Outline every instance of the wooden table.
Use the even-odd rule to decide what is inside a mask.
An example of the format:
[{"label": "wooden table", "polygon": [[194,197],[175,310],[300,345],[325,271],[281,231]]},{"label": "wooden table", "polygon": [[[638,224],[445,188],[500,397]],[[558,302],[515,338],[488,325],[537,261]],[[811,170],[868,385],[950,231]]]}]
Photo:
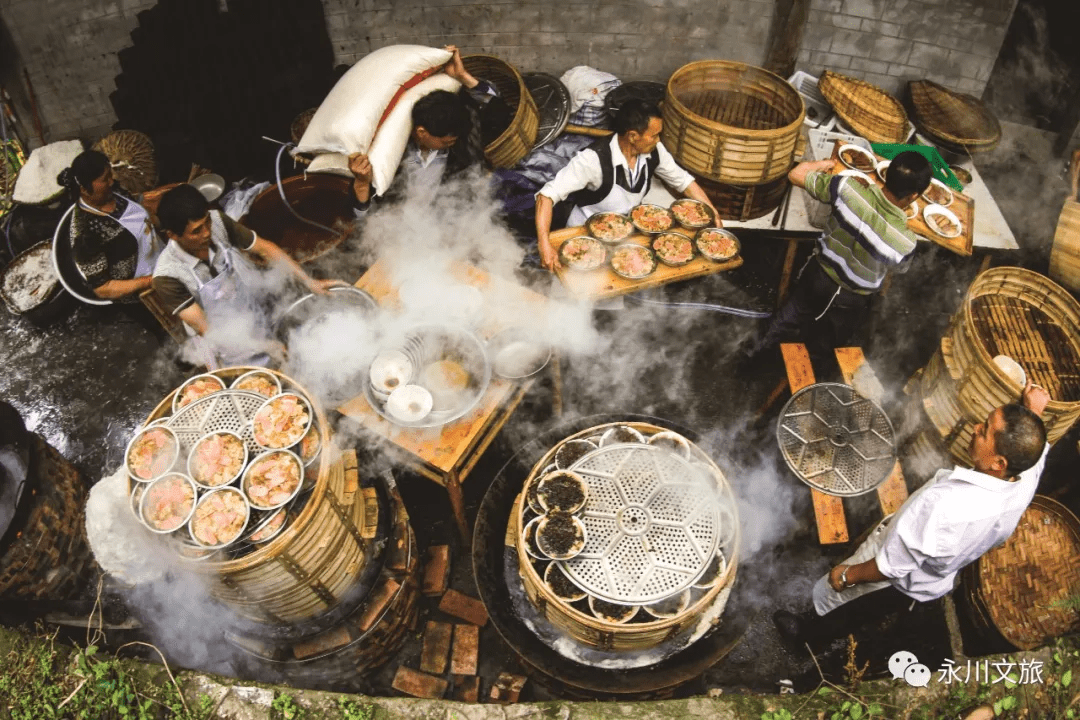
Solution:
[{"label": "wooden table", "polygon": [[[459,420],[437,428],[407,428],[398,426],[380,416],[362,394],[337,408],[341,414],[354,420],[371,433],[386,441],[407,466],[446,488],[456,523],[464,541],[469,542],[469,525],[465,516],[461,484],[519,404],[532,381],[509,381],[493,375],[489,386],[475,408]],[[371,294],[382,307],[393,310],[401,308],[396,289],[392,284],[389,263],[379,259],[354,285]],[[506,311],[506,305],[542,309],[547,301],[545,297],[522,287],[510,284],[500,289],[500,298],[505,300],[499,310]],[[453,267],[452,273],[456,279],[483,290],[501,281],[474,267],[458,264]],[[486,319],[478,334],[486,340],[508,325],[506,313],[496,313]],[[552,366],[558,391],[558,360],[553,355]],[[520,302],[505,302],[508,293],[514,295]]]},{"label": "wooden table", "polygon": [[[811,493],[820,544],[831,544],[848,542],[849,536],[842,498],[824,493],[811,487]],[[806,346],[800,343],[789,343],[780,345],[787,375],[787,384],[793,394],[815,382],[815,377]],[[876,490],[882,515],[894,514],[908,497],[907,488],[898,460],[889,476]],[[847,347],[834,350],[845,383],[851,384],[856,372],[866,362],[861,348]]]},{"label": "wooden table", "polygon": [[[699,256],[682,267],[669,267],[657,261],[657,269],[647,277],[637,280],[629,280],[616,275],[608,265],[591,271],[575,271],[564,267],[558,271],[558,277],[570,294],[578,298],[599,299],[615,297],[680,281],[717,273],[737,268],[744,264],[741,255],[725,262],[715,262]],[[563,243],[570,238],[589,234],[584,227],[571,227],[549,233],[553,250],[557,252]],[[646,246],[650,244],[650,236],[635,234],[623,241]],[[610,253],[613,246],[608,246]]]}]

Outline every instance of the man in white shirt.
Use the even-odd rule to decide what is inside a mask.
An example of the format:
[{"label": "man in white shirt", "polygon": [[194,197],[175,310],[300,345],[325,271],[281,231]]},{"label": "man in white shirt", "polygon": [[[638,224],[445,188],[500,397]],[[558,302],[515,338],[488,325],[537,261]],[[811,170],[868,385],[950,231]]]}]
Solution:
[{"label": "man in white shirt", "polygon": [[615,133],[610,139],[604,138],[582,150],[537,193],[535,220],[540,258],[545,268],[554,271],[560,267],[560,261],[550,243],[549,234],[552,227],[554,205],[566,201],[573,205],[566,226],[582,226],[589,216],[598,212],[628,213],[649,191],[654,173],[671,189],[683,195],[703,202],[711,207],[719,225],[719,215],[704,191],[691,175],[678,165],[659,139],[663,127],[660,112],[656,105],[632,98],[623,104],[614,118],[613,127]]},{"label": "man in white shirt", "polygon": [[884,519],[854,554],[819,580],[812,593],[817,616],[800,617],[786,611],[775,613],[774,620],[782,635],[791,638],[822,639],[839,634],[851,623],[847,612],[831,612],[855,599],[873,592],[879,607],[890,606],[889,596],[926,602],[940,598],[952,590],[956,574],[990,549],[1005,542],[1012,533],[1036,491],[1049,448],[1040,416],[1050,398],[1045,389],[1029,383],[1022,394],[1023,405],[1011,404],[997,408],[976,427],[969,450],[974,468],[943,469],[909,498],[896,513]]}]

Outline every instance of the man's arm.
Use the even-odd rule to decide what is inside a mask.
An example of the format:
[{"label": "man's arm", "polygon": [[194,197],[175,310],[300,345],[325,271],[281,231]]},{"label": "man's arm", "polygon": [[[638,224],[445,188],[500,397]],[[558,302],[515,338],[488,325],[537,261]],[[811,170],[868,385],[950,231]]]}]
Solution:
[{"label": "man's arm", "polygon": [[719,212],[697,181],[693,181],[689,186],[684,189],[683,194],[687,197],[704,203],[712,209],[715,220],[716,227],[724,227]]},{"label": "man's arm", "polygon": [[177,313],[178,317],[182,320],[199,335],[205,335],[208,329],[208,325],[207,318],[202,308],[197,303],[193,302]]},{"label": "man's arm", "polygon": [[459,49],[453,45],[448,45],[443,48],[448,51],[452,52],[452,58],[444,67],[446,74],[459,82],[467,89],[473,89],[479,84],[479,80],[469,73],[464,66]]},{"label": "man's arm", "polygon": [[825,159],[819,161],[798,163],[788,174],[788,178],[791,183],[801,188],[805,188],[807,176],[812,172],[824,172],[832,169],[835,163],[832,159]]},{"label": "man's arm", "polygon": [[247,251],[257,256],[269,265],[281,263],[285,265],[292,273],[298,279],[313,293],[322,293],[331,287],[348,285],[342,281],[336,280],[317,280],[308,275],[290,256],[274,243],[257,236],[253,244]]},{"label": "man's arm", "polygon": [[[833,568],[829,575],[829,583],[833,590],[839,592],[846,588],[853,587],[860,584],[884,581],[890,579],[880,572],[875,557],[856,565],[839,565]],[[846,575],[847,585],[842,584],[841,576],[846,568]]]},{"label": "man's arm", "polygon": [[100,299],[113,300],[140,293],[152,286],[152,276],[147,275],[126,280],[110,280],[92,290]]},{"label": "man's arm", "polygon": [[561,264],[556,253],[551,245],[549,236],[553,210],[553,200],[542,194],[537,194],[536,200],[535,223],[538,241],[538,248],[542,264],[547,269],[554,272],[561,268]]},{"label": "man's arm", "polygon": [[1022,394],[1022,402],[1024,406],[1038,416],[1041,416],[1050,399],[1048,392],[1042,387],[1031,382],[1029,377]]},{"label": "man's arm", "polygon": [[362,153],[354,153],[348,156],[348,167],[353,176],[352,191],[359,210],[365,210],[371,198],[371,185],[373,173],[373,168],[367,155]]}]

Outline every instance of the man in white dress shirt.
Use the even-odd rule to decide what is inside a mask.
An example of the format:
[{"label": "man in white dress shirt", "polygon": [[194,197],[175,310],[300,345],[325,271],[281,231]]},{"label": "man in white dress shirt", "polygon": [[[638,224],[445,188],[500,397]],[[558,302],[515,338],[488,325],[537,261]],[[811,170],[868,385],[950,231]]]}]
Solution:
[{"label": "man in white dress shirt", "polygon": [[951,592],[957,572],[1009,538],[1035,494],[1049,448],[1040,416],[1050,398],[1045,389],[1029,383],[1022,394],[1023,405],[1011,404],[997,408],[976,427],[969,450],[974,468],[943,469],[904,502],[896,513],[884,519],[853,555],[821,578],[813,589],[816,615],[798,616],[783,610],[773,615],[780,633],[788,638],[809,639],[835,637],[851,623],[847,612],[832,612],[842,605],[872,592],[879,609],[896,605],[890,599],[927,602]]},{"label": "man in white dress shirt", "polygon": [[566,201],[573,205],[566,226],[582,226],[589,216],[598,212],[614,212],[624,214],[640,203],[651,187],[652,176],[657,176],[671,189],[683,195],[700,201],[712,208],[715,217],[720,217],[705,192],[689,173],[680,167],[659,139],[663,125],[658,106],[636,99],[630,99],[620,107],[613,121],[614,136],[604,138],[582,150],[537,193],[535,219],[540,259],[545,268],[554,271],[560,267],[560,261],[550,243],[549,234],[552,227],[554,205]]}]

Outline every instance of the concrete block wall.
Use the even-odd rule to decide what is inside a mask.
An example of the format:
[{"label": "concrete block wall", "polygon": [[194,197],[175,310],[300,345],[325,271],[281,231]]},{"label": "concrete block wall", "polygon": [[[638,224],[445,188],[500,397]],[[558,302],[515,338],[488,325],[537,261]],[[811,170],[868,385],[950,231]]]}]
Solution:
[{"label": "concrete block wall", "polygon": [[[525,71],[537,70],[558,74],[575,65],[588,64],[627,79],[665,80],[677,67],[700,58],[727,58],[760,65],[764,60],[774,0],[602,0],[561,2],[449,0],[323,0],[328,31],[338,63],[351,63],[372,50],[393,43],[458,44],[465,53],[495,54]],[[815,72],[828,67],[899,92],[907,79],[927,77],[978,96],[985,87],[1017,0],[814,0],[799,60],[802,67]],[[0,0],[0,13],[33,84],[48,142],[77,136],[92,141],[106,132],[116,119],[109,100],[119,68],[116,53],[131,43],[129,34],[137,25],[136,13],[154,4],[156,0]],[[18,108],[27,128],[32,127],[28,108]]]},{"label": "concrete block wall", "polygon": [[979,97],[986,86],[1018,0],[812,0],[811,11],[798,59],[798,65],[816,75],[825,69],[860,78],[900,97],[908,81],[927,78],[950,88]]},{"label": "concrete block wall", "polygon": [[690,61],[707,58],[725,58],[756,64],[763,62],[774,3],[770,0],[602,0],[561,2],[478,2],[471,0],[324,0],[330,34],[338,61],[350,64],[372,50],[391,44],[412,43],[434,46],[457,44],[465,54],[494,54],[524,71],[543,71],[558,75],[576,65],[589,65],[627,79],[664,81],[674,70]]},{"label": "concrete block wall", "polygon": [[[117,52],[131,44],[130,33],[137,25],[136,13],[155,4],[154,0],[0,0],[0,17],[9,31],[23,66],[29,75],[48,142],[76,137],[92,141],[107,133],[116,119],[108,96],[115,88],[114,78],[120,71]],[[19,107],[19,113],[32,147],[38,144],[29,107]],[[22,81],[22,69],[17,72],[18,81]]]}]

